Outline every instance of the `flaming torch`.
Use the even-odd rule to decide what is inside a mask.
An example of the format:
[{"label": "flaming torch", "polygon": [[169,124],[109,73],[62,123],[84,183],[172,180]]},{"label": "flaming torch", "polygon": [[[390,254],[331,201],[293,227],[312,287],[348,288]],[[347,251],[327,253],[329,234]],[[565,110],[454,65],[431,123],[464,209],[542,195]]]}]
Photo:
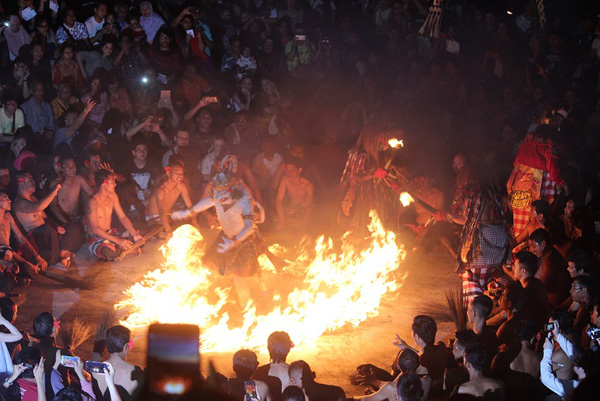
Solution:
[{"label": "flaming torch", "polygon": [[413,197],[407,192],[402,192],[399,197],[399,199],[403,207],[407,207],[408,206],[415,201]]}]

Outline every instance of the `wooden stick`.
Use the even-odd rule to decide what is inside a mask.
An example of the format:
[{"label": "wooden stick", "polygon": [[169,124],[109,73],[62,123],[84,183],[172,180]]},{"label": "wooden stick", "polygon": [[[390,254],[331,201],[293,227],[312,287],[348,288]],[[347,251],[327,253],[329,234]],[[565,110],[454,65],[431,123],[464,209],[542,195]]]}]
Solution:
[{"label": "wooden stick", "polygon": [[113,261],[119,261],[129,254],[138,249],[150,239],[159,233],[164,230],[164,226],[162,224],[157,226],[150,231],[140,240],[136,242],[130,247],[122,251],[119,256],[118,255]]}]

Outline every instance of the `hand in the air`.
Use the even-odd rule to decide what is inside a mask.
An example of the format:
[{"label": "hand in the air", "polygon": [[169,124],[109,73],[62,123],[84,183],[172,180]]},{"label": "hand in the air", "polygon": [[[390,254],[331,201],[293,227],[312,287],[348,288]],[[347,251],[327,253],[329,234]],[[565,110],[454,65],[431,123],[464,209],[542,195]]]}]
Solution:
[{"label": "hand in the air", "polygon": [[234,247],[234,242],[235,241],[224,238],[223,237],[223,242],[222,242],[218,245],[217,252],[220,253],[224,253],[228,251],[230,249]]}]

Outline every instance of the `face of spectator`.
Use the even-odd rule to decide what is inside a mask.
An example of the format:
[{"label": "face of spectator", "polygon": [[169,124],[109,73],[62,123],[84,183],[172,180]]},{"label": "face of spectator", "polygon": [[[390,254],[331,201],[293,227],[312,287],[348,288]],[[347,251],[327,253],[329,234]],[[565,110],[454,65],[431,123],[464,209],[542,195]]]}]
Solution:
[{"label": "face of spectator", "polygon": [[94,173],[98,171],[100,167],[101,162],[101,158],[100,155],[92,155],[91,157],[90,155],[88,167],[90,171]]},{"label": "face of spectator", "polygon": [[11,209],[11,201],[7,194],[1,194],[0,197],[0,209],[6,211],[10,211]]},{"label": "face of spectator", "polygon": [[179,184],[183,182],[184,176],[184,169],[180,166],[175,166],[170,169],[170,170],[168,174],[170,180]]},{"label": "face of spectator", "polygon": [[267,142],[263,144],[263,152],[265,156],[265,157],[269,158],[269,159],[273,157],[275,152],[275,146],[271,143]]},{"label": "face of spectator", "polygon": [[76,16],[74,11],[69,9],[65,15],[64,22],[68,27],[73,27],[74,25],[76,20]]},{"label": "face of spectator", "polygon": [[143,17],[149,17],[152,12],[152,10],[150,6],[147,4],[145,3],[140,6],[140,11]]},{"label": "face of spectator", "polygon": [[159,44],[161,49],[164,50],[168,49],[170,46],[171,38],[167,35],[165,33],[161,33],[159,39]]},{"label": "face of spectator", "polygon": [[250,47],[246,46],[245,48],[244,46],[242,53],[243,57],[248,58],[251,56],[251,51]]},{"label": "face of spectator", "polygon": [[594,306],[591,316],[592,323],[597,327],[600,327],[600,311],[598,310],[598,306]]},{"label": "face of spectator", "polygon": [[188,146],[189,144],[189,140],[190,136],[189,132],[185,131],[178,131],[175,137],[175,143],[178,148],[184,148]]},{"label": "face of spectator", "polygon": [[217,156],[221,155],[224,149],[225,145],[225,141],[222,139],[215,139],[213,142],[213,152],[215,156]]},{"label": "face of spectator", "polygon": [[35,192],[35,182],[30,174],[27,174],[27,175],[19,180],[19,187],[22,192],[26,195],[29,195]]},{"label": "face of spectator", "polygon": [[32,90],[32,95],[34,99],[38,101],[43,101],[44,89],[43,84],[39,83],[35,85]]},{"label": "face of spectator", "polygon": [[274,49],[274,44],[272,40],[266,40],[263,45],[263,49],[265,53],[272,53]]},{"label": "face of spectator", "polygon": [[21,27],[20,21],[19,19],[15,19],[10,21],[10,30],[15,33],[19,31]]},{"label": "face of spectator", "polygon": [[5,103],[4,104],[4,109],[6,114],[12,116],[15,112],[17,109],[17,102],[14,100],[10,100]]},{"label": "face of spectator", "polygon": [[275,85],[270,81],[266,79],[262,79],[264,80],[261,80],[261,86],[264,92],[268,94],[273,94],[275,89]]},{"label": "face of spectator", "polygon": [[212,125],[213,119],[212,120],[212,116],[209,112],[205,112],[205,111],[200,113],[199,120],[199,124],[201,129],[209,130]]},{"label": "face of spectator", "polygon": [[193,25],[193,19],[191,16],[187,17],[186,15],[186,17],[182,19],[180,23],[183,30],[188,31],[186,30],[192,29]]},{"label": "face of spectator", "polygon": [[242,80],[240,84],[241,89],[245,89],[249,91],[253,90],[252,89],[252,80],[249,78],[247,77],[243,79]]},{"label": "face of spectator", "polygon": [[136,146],[132,152],[134,158],[138,160],[139,161],[143,161],[147,159],[148,151],[148,150],[147,146],[143,144],[140,144]]},{"label": "face of spectator", "polygon": [[77,114],[73,112],[69,112],[67,113],[66,113],[64,118],[65,126],[71,126],[75,120],[77,116]]},{"label": "face of spectator", "polygon": [[569,273],[572,278],[575,278],[581,275],[581,272],[577,270],[575,263],[571,261],[569,261],[568,264],[567,269]]},{"label": "face of spectator", "polygon": [[575,205],[573,200],[569,200],[566,205],[564,211],[565,218],[566,217],[570,217],[572,216],[575,209]]},{"label": "face of spectator", "polygon": [[248,116],[243,113],[241,113],[237,115],[236,114],[235,123],[238,129],[243,130],[248,126]]},{"label": "face of spectator", "polygon": [[287,164],[285,168],[285,175],[290,179],[294,179],[298,178],[302,170],[291,164]]},{"label": "face of spectator", "polygon": [[525,274],[525,270],[520,267],[520,263],[518,259],[517,259],[515,264],[514,273],[514,277],[516,280],[520,280],[524,278],[525,278],[526,272]]},{"label": "face of spectator", "polygon": [[100,87],[100,79],[96,79],[98,78],[95,79],[94,78],[90,84],[90,87],[91,91],[95,93],[99,91]]},{"label": "face of spectator", "polygon": [[76,165],[73,159],[66,159],[63,164],[62,169],[63,173],[68,177],[74,177],[76,174]]},{"label": "face of spectator", "polygon": [[57,94],[59,98],[65,102],[67,102],[70,100],[71,96],[71,91],[70,87],[65,85],[66,86],[61,87]]},{"label": "face of spectator", "polygon": [[2,187],[4,188],[8,186],[10,182],[10,175],[8,172],[0,176],[0,187]]},{"label": "face of spectator", "polygon": [[95,17],[100,20],[105,18],[107,13],[107,7],[105,4],[101,4],[97,7],[99,8],[94,8]]},{"label": "face of spectator", "polygon": [[42,21],[38,27],[38,32],[44,36],[45,36],[48,34],[49,30],[49,25],[47,21]]},{"label": "face of spectator", "polygon": [[116,184],[115,176],[113,174],[106,179],[102,185],[108,193],[113,193],[115,192]]},{"label": "face of spectator", "polygon": [[587,290],[584,288],[580,286],[578,281],[574,281],[571,286],[570,293],[574,302],[585,302],[587,297]]},{"label": "face of spectator", "polygon": [[474,324],[475,322],[475,310],[470,303],[467,310],[467,315],[468,321],[470,324]]},{"label": "face of spectator", "polygon": [[458,155],[454,157],[452,166],[455,173],[457,173],[461,172],[464,168],[466,164],[466,162],[465,158],[461,155]]},{"label": "face of spectator", "polygon": [[41,45],[36,45],[31,49],[32,58],[34,62],[38,62],[42,59],[44,54],[43,49]]},{"label": "face of spectator", "polygon": [[459,359],[463,357],[464,357],[465,347],[463,346],[459,343],[455,341],[454,345],[453,346],[452,352],[454,359]]},{"label": "face of spectator", "polygon": [[117,17],[119,20],[120,21],[125,21],[127,17],[128,13],[128,10],[126,6],[120,6],[116,8]]},{"label": "face of spectator", "polygon": [[138,30],[142,27],[141,26],[139,22],[139,19],[135,18],[130,18],[129,24],[134,30]]},{"label": "face of spectator", "polygon": [[242,49],[242,45],[241,41],[237,40],[236,40],[232,42],[231,47],[232,52],[236,55],[240,55]]},{"label": "face of spectator", "polygon": [[110,42],[106,42],[102,47],[102,53],[104,57],[109,57],[113,52],[113,44]]},{"label": "face of spectator", "polygon": [[540,244],[533,240],[529,240],[529,247],[531,252],[535,254],[538,258],[542,256],[544,252],[546,245],[545,241],[544,241]]},{"label": "face of spectator", "polygon": [[63,61],[68,62],[72,60],[73,58],[73,51],[71,47],[66,47],[63,51],[61,56],[63,60]]},{"label": "face of spectator", "polygon": [[184,70],[183,76],[186,81],[191,82],[194,80],[197,75],[197,70],[195,66],[193,65],[187,65]]},{"label": "face of spectator", "polygon": [[305,151],[303,146],[295,146],[293,147],[292,148],[290,154],[294,157],[301,159],[303,159],[305,156]]},{"label": "face of spectator", "polygon": [[221,17],[222,21],[227,22],[231,20],[231,13],[229,9],[226,9],[221,12]]},{"label": "face of spectator", "polygon": [[13,71],[13,75],[18,76],[22,76],[26,75],[29,71],[29,67],[24,63],[23,62],[19,62],[14,64]]}]

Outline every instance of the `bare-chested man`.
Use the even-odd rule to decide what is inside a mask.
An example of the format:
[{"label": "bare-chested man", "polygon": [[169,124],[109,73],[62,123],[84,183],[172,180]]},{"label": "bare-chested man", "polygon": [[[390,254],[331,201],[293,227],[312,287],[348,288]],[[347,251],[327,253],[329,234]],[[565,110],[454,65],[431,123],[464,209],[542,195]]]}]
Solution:
[{"label": "bare-chested man", "polygon": [[61,183],[62,187],[50,205],[50,209],[53,215],[67,231],[73,230],[76,233],[78,241],[73,241],[72,245],[74,249],[68,249],[74,253],[79,250],[84,243],[85,233],[82,221],[82,215],[79,209],[81,191],[85,194],[84,200],[86,205],[88,200],[93,194],[93,190],[84,178],[77,174],[76,164],[73,158],[68,157],[58,160],[59,172],[59,177],[51,182],[51,187],[57,186],[55,184]]},{"label": "bare-chested man", "polygon": [[[58,194],[51,204],[51,208],[57,217],[67,223],[70,217],[79,216],[79,204],[80,196],[82,191],[90,197],[93,195],[93,189],[81,175],[77,175],[77,170],[75,162],[73,158],[64,158],[59,161],[61,167],[62,177],[62,187],[58,192]],[[55,186],[59,180],[55,180],[51,183],[51,187]]]},{"label": "bare-chested man", "polygon": [[87,214],[90,231],[90,237],[88,242],[90,252],[95,256],[111,262],[124,250],[132,246],[132,242],[124,238],[115,235],[116,231],[111,229],[111,219],[114,211],[123,226],[129,233],[135,242],[143,238],[136,231],[120,205],[118,197],[115,192],[116,183],[114,172],[102,169],[96,172],[95,177],[95,182],[98,189],[96,193],[90,198]]},{"label": "bare-chested man", "polygon": [[41,257],[49,264],[55,264],[58,262],[65,266],[69,265],[72,254],[68,249],[73,238],[69,235],[65,236],[66,232],[64,228],[60,226],[55,228],[46,221],[46,215],[44,211],[56,196],[61,187],[59,183],[47,196],[40,200],[34,195],[35,189],[35,182],[30,174],[20,174],[17,176],[18,184],[18,190],[14,205],[15,216],[26,231],[28,236],[32,238]]},{"label": "bare-chested man", "polygon": [[[13,259],[27,270],[27,274],[36,274],[40,268],[45,269],[48,264],[37,252],[20,230],[14,219],[10,213],[11,207],[11,201],[7,194],[0,192],[0,265],[3,268],[10,266]],[[35,260],[35,265],[29,262],[16,252],[14,252],[10,246],[10,237],[11,231],[18,242]],[[18,269],[13,269],[13,273],[17,275]]]},{"label": "bare-chested man", "polygon": [[[279,220],[278,226],[282,230],[286,225],[291,226],[297,225],[305,226],[309,221],[313,204],[313,198],[314,188],[313,184],[301,176],[302,170],[300,159],[293,158],[285,163],[285,173],[280,182],[276,199],[276,208]],[[287,194],[289,200],[288,204],[284,206],[284,200]]]},{"label": "bare-chested man", "polygon": [[[163,225],[167,233],[172,233],[172,228],[170,222],[170,212],[178,198],[181,196],[187,208],[191,209],[193,205],[190,198],[188,188],[184,180],[184,168],[180,162],[176,160],[172,160],[166,168],[167,178],[152,194],[149,200],[149,204],[146,210],[146,220],[150,226],[153,223],[158,223]],[[196,218],[194,214],[192,218],[192,223],[197,226]]]},{"label": "bare-chested man", "polygon": [[[106,346],[110,356],[107,361],[114,367],[114,383],[121,398],[124,401],[131,400],[134,392],[142,380],[143,372],[141,368],[128,362],[127,357],[133,346],[130,330],[123,326],[117,325],[112,327],[107,331],[106,340]],[[97,383],[101,394],[105,395],[105,399],[109,399],[108,395],[109,391],[105,379],[105,374],[94,373],[92,376]]]}]

